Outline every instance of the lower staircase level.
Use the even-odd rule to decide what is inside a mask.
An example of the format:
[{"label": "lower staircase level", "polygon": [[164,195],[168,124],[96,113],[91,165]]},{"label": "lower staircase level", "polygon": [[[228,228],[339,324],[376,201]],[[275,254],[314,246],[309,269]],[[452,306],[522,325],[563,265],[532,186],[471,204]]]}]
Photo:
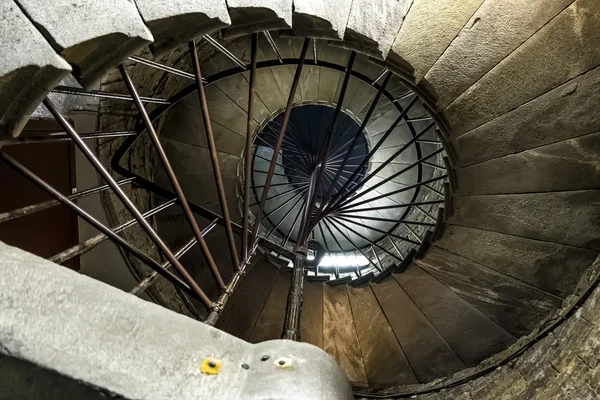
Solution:
[{"label": "lower staircase level", "polygon": [[[451,277],[443,276],[437,271],[435,257],[416,260],[402,274],[393,274],[381,283],[368,283],[359,288],[343,285],[331,286],[327,283],[305,280],[303,309],[301,324],[301,340],[322,348],[336,359],[355,387],[376,389],[392,386],[428,382],[477,364],[485,358],[505,349],[524,333],[508,320],[494,319],[493,306],[466,296],[465,286],[461,287]],[[291,279],[291,270],[266,255],[259,255],[226,307],[216,327],[252,343],[281,338],[286,310],[286,300]],[[445,251],[434,247],[429,253]],[[497,288],[495,294],[503,290]]]}]

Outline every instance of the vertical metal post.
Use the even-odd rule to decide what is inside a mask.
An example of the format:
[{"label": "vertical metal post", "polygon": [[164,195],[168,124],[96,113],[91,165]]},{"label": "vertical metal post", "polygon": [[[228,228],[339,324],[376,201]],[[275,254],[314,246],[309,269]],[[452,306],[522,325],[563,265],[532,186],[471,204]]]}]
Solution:
[{"label": "vertical metal post", "polygon": [[296,91],[298,87],[303,65],[305,61],[310,39],[305,39],[296,71],[290,91],[279,135],[278,140],[273,150],[273,155],[265,182],[265,187],[263,191],[258,211],[255,219],[250,242],[252,246],[255,243],[263,213],[270,186],[279,154],[286,131]]},{"label": "vertical metal post", "polygon": [[282,338],[290,340],[299,341],[300,339],[300,325],[303,300],[304,266],[306,259],[306,253],[297,253],[294,261],[294,265],[291,285],[287,300],[286,313]]},{"label": "vertical metal post", "polygon": [[253,33],[251,43],[251,67],[249,85],[247,120],[247,133],[245,150],[244,192],[243,225],[241,254],[243,259],[247,258],[248,242],[249,213],[250,203],[250,184],[252,168],[251,162],[252,142],[252,129],[253,101],[255,90],[256,60],[258,33]]},{"label": "vertical metal post", "polygon": [[[218,285],[221,289],[225,289],[225,285],[208,247],[202,236],[201,231],[193,214],[190,207],[164,149],[161,144],[157,133],[150,118],[148,113],[140,99],[137,90],[124,66],[121,64],[118,68],[125,83],[134,100],[139,113],[149,134],[151,141],[161,160],[170,182],[179,200],[180,204],[196,238],[197,238],[204,257]],[[193,282],[193,279],[181,264],[174,257],[172,253],[167,254],[169,260],[183,276],[188,276]]]},{"label": "vertical metal post", "polygon": [[198,57],[196,45],[193,40],[189,42],[189,49],[192,61],[197,87],[205,129],[209,151],[220,204],[225,224],[226,233],[233,265],[233,269],[236,270],[240,268],[238,256],[230,218],[224,186],[221,174],[217,151],[212,128],[204,86],[202,82],[200,64]]}]

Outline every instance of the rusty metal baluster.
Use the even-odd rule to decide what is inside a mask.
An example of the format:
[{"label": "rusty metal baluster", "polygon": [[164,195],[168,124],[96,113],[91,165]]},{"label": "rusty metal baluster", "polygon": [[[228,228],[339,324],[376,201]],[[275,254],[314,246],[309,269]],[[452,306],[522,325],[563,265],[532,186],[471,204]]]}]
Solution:
[{"label": "rusty metal baluster", "polygon": [[278,140],[273,151],[273,155],[265,183],[258,211],[255,220],[250,241],[251,245],[254,245],[258,232],[270,186],[279,154],[282,145],[290,115],[292,106],[306,56],[310,39],[305,39],[298,64],[290,91],[279,135]]},{"label": "rusty metal baluster", "polygon": [[[115,180],[81,138],[65,117],[61,115],[52,102],[47,98],[42,102],[67,133],[71,136],[72,140],[82,152],[105,181],[113,190],[116,196],[122,201],[124,205],[138,221],[138,222],[169,261],[175,265],[179,273],[185,280],[199,298],[208,305],[212,305],[211,301],[206,295],[187,271],[176,259],[171,251],[166,244],[146,220],[132,201],[125,193]],[[136,92],[130,92],[136,102],[145,111],[143,105]],[[186,206],[188,202],[182,201]]]},{"label": "rusty metal baluster", "polygon": [[214,137],[203,83],[202,82],[200,65],[197,53],[196,45],[194,41],[189,41],[189,49],[192,60],[201,107],[212,166],[221,208],[223,215],[227,237],[229,244],[231,258],[235,270],[240,268],[236,245],[232,230],[231,221],[227,204],[227,199],[225,193]]},{"label": "rusty metal baluster", "polygon": [[249,84],[247,119],[247,133],[245,149],[244,174],[244,204],[243,213],[241,254],[244,259],[247,257],[248,247],[249,210],[250,206],[250,188],[252,168],[251,162],[252,144],[252,126],[253,104],[255,90],[256,60],[258,33],[253,33],[251,41],[251,66]]},{"label": "rusty metal baluster", "polygon": [[[161,144],[155,129],[145,108],[139,97],[138,93],[124,66],[120,64],[119,69],[123,79],[128,89],[135,101],[136,106],[140,114],[154,146],[163,164],[165,170],[180,202],[182,208],[192,228],[194,235],[198,240],[204,257],[210,268],[212,273],[220,288],[224,289],[225,285],[206,243],[202,237],[201,232],[171,165]],[[175,266],[180,273],[185,273],[192,282],[193,279],[173,255],[169,250],[170,256],[169,261]],[[166,247],[160,238],[158,239]],[[194,285],[198,285],[194,281]]]}]

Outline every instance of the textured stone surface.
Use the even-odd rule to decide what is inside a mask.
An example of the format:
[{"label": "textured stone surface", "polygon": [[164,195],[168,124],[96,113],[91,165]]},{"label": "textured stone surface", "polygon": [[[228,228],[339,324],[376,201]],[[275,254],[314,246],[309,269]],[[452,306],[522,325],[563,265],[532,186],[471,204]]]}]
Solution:
[{"label": "textured stone surface", "polygon": [[596,190],[504,195],[460,196],[455,198],[455,206],[454,213],[449,222],[465,226],[569,245],[600,250],[600,241],[598,237],[600,226],[600,191]]},{"label": "textured stone surface", "polygon": [[456,149],[460,155],[459,164],[467,165],[579,136],[600,130],[600,115],[597,111],[600,107],[600,67],[594,69],[576,78],[469,132],[456,138]]},{"label": "textured stone surface", "polygon": [[463,369],[465,365],[459,358],[444,339],[394,279],[371,286],[391,326],[415,373],[420,382],[428,382]]},{"label": "textured stone surface", "polygon": [[227,3],[231,20],[232,27],[227,29],[225,33],[226,36],[240,36],[247,33],[266,30],[288,28],[292,27],[292,0],[228,0]]},{"label": "textured stone surface", "polygon": [[301,327],[300,331],[301,341],[309,343],[319,347],[323,348],[323,283],[313,283],[305,280],[304,285],[302,314],[301,321]]},{"label": "textured stone surface", "polygon": [[261,310],[260,315],[255,325],[252,330],[248,341],[252,343],[257,343],[268,340],[278,339],[282,336],[284,322],[286,311],[287,297],[291,280],[290,269],[280,269],[271,289],[266,302]]},{"label": "textured stone surface", "polygon": [[154,42],[151,46],[153,52],[160,53],[169,50],[178,45],[205,34],[209,34],[230,24],[230,20],[225,0],[172,0],[167,2],[160,0],[136,0],[137,7],[144,21],[154,36]]},{"label": "textured stone surface", "polygon": [[316,35],[317,37],[339,39],[343,38],[351,8],[352,0],[335,0],[326,2],[318,0],[294,0],[293,26],[293,30],[299,34],[305,34]]},{"label": "textured stone surface", "polygon": [[347,288],[358,337],[361,344],[362,354],[370,387],[374,388],[406,384],[419,383],[408,361],[373,292],[369,286],[362,288]]},{"label": "textured stone surface", "polygon": [[400,0],[396,1],[382,0],[354,0],[349,14],[344,39],[352,42],[356,42],[368,48],[372,48],[379,53],[382,59],[385,59],[399,31],[403,21],[411,5],[413,0]]},{"label": "textured stone surface", "polygon": [[438,105],[442,108],[446,106],[474,83],[572,2],[573,0],[510,0],[501,2],[489,1],[484,2],[440,58],[432,67],[425,77],[434,88],[438,96]]},{"label": "textured stone surface", "polygon": [[[195,399],[207,397],[238,399],[260,398],[333,399],[351,399],[352,395],[347,381],[333,360],[321,350],[311,345],[287,341],[273,341],[252,345],[215,329],[20,250],[0,243],[1,260],[0,289],[0,352],[58,372],[71,379],[101,388],[107,392],[119,393],[120,398],[162,399],[166,398]],[[201,374],[200,366],[208,356],[223,362],[218,375]],[[286,356],[294,368],[283,374],[276,363],[259,361],[264,354],[269,354],[275,360]],[[240,366],[245,363],[252,367],[245,371]],[[302,381],[293,394],[288,391]],[[314,368],[320,369],[322,374],[314,374]]]},{"label": "textured stone surface", "polygon": [[447,114],[455,134],[459,135],[477,127],[509,111],[579,75],[584,73],[600,64],[600,15],[597,11],[597,0],[577,0],[478,81],[447,107]]},{"label": "textured stone surface", "polygon": [[460,183],[459,194],[467,195],[490,194],[530,193],[571,190],[600,189],[600,132],[599,132],[529,150],[480,163],[457,170],[457,178]]},{"label": "textured stone surface", "polygon": [[594,261],[598,255],[597,251],[562,245],[550,242],[537,240],[485,230],[476,229],[455,225],[450,225],[436,245],[468,259],[559,296],[564,297],[572,293],[579,280],[586,270]]},{"label": "textured stone surface", "polygon": [[414,0],[397,37],[392,45],[392,51],[411,64],[415,70],[414,74],[417,81],[424,77],[431,67],[438,59],[484,0],[467,0],[458,2],[451,0]]},{"label": "textured stone surface", "polygon": [[353,320],[352,312],[347,292],[345,286],[333,287],[326,285],[323,288],[323,347],[342,367],[352,384],[356,386],[368,386],[368,382],[362,357],[356,330]]},{"label": "textured stone surface", "polygon": [[4,55],[0,62],[0,135],[4,133],[13,136],[17,136],[25,125],[30,115],[44,98],[71,70],[70,66],[54,52],[52,48],[14,2],[10,1],[3,1],[0,5],[0,13],[3,17],[3,23],[0,27],[0,52]]},{"label": "textured stone surface", "polygon": [[560,305],[561,299],[534,287],[485,267],[474,262],[434,246],[428,252],[424,259],[416,261],[417,264],[450,288],[514,336],[519,337],[529,333],[538,324],[556,307]]},{"label": "textured stone surface", "polygon": [[153,38],[143,22],[134,3],[127,0],[109,0],[100,2],[87,0],[58,0],[43,4],[35,0],[17,0],[18,3],[54,47],[74,68],[74,74],[84,86],[94,86],[108,70],[118,65],[126,58],[151,42]]},{"label": "textured stone surface", "polygon": [[401,274],[395,274],[394,277],[427,318],[431,322],[461,359],[468,366],[476,365],[485,358],[506,348],[515,341],[514,337],[454,292],[421,268],[415,265]]}]

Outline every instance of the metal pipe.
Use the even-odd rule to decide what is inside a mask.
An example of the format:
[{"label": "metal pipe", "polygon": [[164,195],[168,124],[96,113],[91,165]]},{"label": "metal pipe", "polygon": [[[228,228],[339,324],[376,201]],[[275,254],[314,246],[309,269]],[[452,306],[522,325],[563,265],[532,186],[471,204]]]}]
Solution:
[{"label": "metal pipe", "polygon": [[[351,144],[338,168],[335,176],[332,182],[337,182],[349,159],[349,157],[355,147],[356,142],[364,131],[370,119],[378,104],[382,94],[390,79],[392,74],[389,72],[384,81],[370,105],[369,109],[363,120],[359,129],[352,140]],[[314,225],[323,217],[326,200],[330,198],[331,192],[335,185],[330,185],[315,218],[316,223],[313,223],[311,228],[314,229]]]},{"label": "metal pipe", "polygon": [[[420,164],[425,160],[435,156],[443,151],[443,148],[441,148],[429,154],[416,161],[399,171],[393,174],[374,185],[346,200],[339,203],[339,207],[343,207],[348,204],[352,202],[353,199],[359,198],[375,190],[388,182],[392,181],[392,180]],[[364,184],[370,177],[374,176],[374,172],[362,182]],[[350,191],[348,193],[356,192],[358,190],[358,186],[357,188]]]},{"label": "metal pipe", "polygon": [[278,140],[275,146],[267,177],[265,183],[266,188],[262,193],[261,200],[254,224],[250,242],[253,247],[256,240],[267,196],[268,196],[269,188],[275,168],[275,166],[279,153],[284,138],[296,91],[298,86],[310,39],[305,39],[302,49],[301,54],[290,91]]},{"label": "metal pipe", "polygon": [[318,186],[318,177],[320,177],[321,168],[318,164],[311,177],[310,184],[309,183],[305,204],[304,202],[303,218],[300,225],[299,232],[298,240],[296,246],[295,252],[301,251],[305,253],[307,250],[307,239],[302,236],[304,231],[306,227],[310,222],[312,217],[312,209],[315,202],[314,200],[316,197],[316,189]]},{"label": "metal pipe", "polygon": [[[104,241],[109,238],[105,234],[101,233],[84,241],[49,258],[49,260],[58,264],[61,264],[74,257],[85,253]],[[150,217],[166,209],[175,204],[175,199],[165,202],[159,206],[152,209],[143,214],[144,219]],[[137,220],[134,218],[112,229],[115,234],[119,233],[128,228],[137,224]]]},{"label": "metal pipe", "polygon": [[[195,80],[194,74],[177,69],[173,67],[158,63],[152,60],[151,60],[136,56],[130,56],[128,59],[134,62],[148,66],[153,68],[179,76],[186,78],[186,79]],[[206,79],[202,78],[203,82],[206,82]]]},{"label": "metal pipe", "polygon": [[399,249],[394,241],[391,237],[392,236],[388,236],[388,238],[396,252],[397,252],[399,256],[403,261],[405,258],[405,257]]},{"label": "metal pipe", "polygon": [[282,338],[289,340],[300,341],[300,325],[303,301],[304,266],[306,259],[306,254],[297,254],[295,259],[290,288],[288,294],[284,327]]},{"label": "metal pipe", "polygon": [[351,213],[362,212],[367,212],[377,210],[400,208],[407,207],[424,205],[439,204],[445,202],[442,200],[433,200],[435,201],[430,201],[411,203],[405,203],[386,206],[382,206],[372,207],[360,209],[353,209],[352,206],[341,208],[335,212],[337,213],[346,213],[353,212]]},{"label": "metal pipe", "polygon": [[257,245],[255,245],[244,260],[240,269],[236,270],[230,282],[225,290],[221,294],[216,302],[215,301],[209,315],[205,321],[206,325],[214,326],[223,310],[227,302],[237,287],[241,279],[246,273],[247,267],[250,263],[251,258],[255,253]]},{"label": "metal pipe", "polygon": [[[358,191],[360,187],[363,187],[365,183],[369,181],[390,164],[395,159],[413,144],[418,138],[422,136],[432,128],[435,126],[433,122],[424,128],[416,135],[395,152],[384,162],[361,181],[361,185],[353,188],[343,195],[336,203],[336,208],[342,207],[350,200],[356,196],[350,197]],[[417,163],[430,157],[431,155],[429,157],[421,159]],[[372,150],[369,154],[374,154]],[[434,152],[432,155],[438,154]],[[378,142],[382,144],[382,141]]]},{"label": "metal pipe", "polygon": [[[151,274],[139,282],[140,283],[129,292],[132,294],[138,296],[145,292],[155,281],[158,277],[158,273],[154,270]],[[177,259],[181,258],[185,254],[197,243],[197,239],[194,237],[191,239],[174,254]],[[219,218],[213,220],[209,225],[202,230],[202,235],[205,236],[218,224]],[[171,264],[167,261],[161,265],[167,271]]]},{"label": "metal pipe", "polygon": [[269,31],[265,31],[263,32],[268,42],[276,56],[280,63],[283,63],[283,60],[279,50],[276,45]]},{"label": "metal pipe", "polygon": [[222,213],[225,224],[227,239],[229,244],[230,254],[234,270],[241,268],[237,252],[235,240],[233,234],[228,206],[218,158],[216,146],[212,129],[212,125],[208,108],[204,87],[201,78],[201,70],[195,42],[193,40],[189,42],[189,50],[191,54],[192,64],[194,70],[200,103],[205,129],[209,152],[213,169],[214,178],[216,183],[219,200]]},{"label": "metal pipe", "polygon": [[[6,222],[23,216],[28,215],[51,208],[62,203],[57,200],[49,200],[36,204],[27,206],[14,210],[2,213],[0,213],[0,223]],[[109,189],[110,185],[103,185],[85,190],[66,197],[69,200],[74,200],[91,195],[102,192]],[[135,178],[127,178],[117,181],[117,185],[124,185],[132,182]]]},{"label": "metal pipe", "polygon": [[246,70],[246,64],[238,58],[236,56],[223,46],[215,39],[209,35],[202,35],[203,39],[205,40],[228,58],[235,64],[244,70]]},{"label": "metal pipe", "polygon": [[[323,178],[322,176],[325,172],[327,165],[327,159],[331,150],[331,146],[333,141],[333,137],[338,127],[338,118],[343,104],[350,79],[354,63],[356,56],[356,52],[352,51],[350,55],[346,68],[345,75],[331,123],[328,130],[327,139],[324,147],[318,159],[319,163],[319,168],[315,172],[317,176],[312,197],[307,198],[309,203],[308,208],[309,212],[306,213],[306,220],[301,224],[300,241],[305,242],[312,228],[317,224],[313,222],[312,211],[316,203],[316,195],[321,185]],[[334,187],[337,181],[333,181],[329,188]],[[323,198],[323,203],[327,200]]]},{"label": "metal pipe", "polygon": [[[406,108],[401,112],[399,117],[395,120],[385,133],[362,161],[358,167],[338,192],[343,193],[349,186],[356,176],[373,156],[375,153],[397,126],[400,122],[406,116],[408,112],[418,99],[418,98],[415,94],[414,97]],[[323,213],[326,214],[333,208],[349,197],[350,194],[345,193],[337,200],[327,205],[327,207]],[[363,185],[358,185],[353,189],[357,190]]]},{"label": "metal pipe", "polygon": [[[295,228],[299,218],[302,213],[302,206],[295,217],[290,230],[286,236],[285,239],[282,244],[282,247],[286,247],[285,246],[289,240]],[[303,204],[306,204],[306,200],[305,203]]]},{"label": "metal pipe", "polygon": [[[88,90],[80,88],[75,87],[61,86],[56,86],[52,91],[52,93],[66,94],[100,98],[118,100],[135,101],[132,97],[127,95],[94,90]],[[158,104],[170,105],[172,103],[167,100],[161,98],[141,97],[139,99],[143,102]]]},{"label": "metal pipe", "polygon": [[[300,201],[304,200],[301,196],[293,205],[284,215],[273,229],[270,230],[265,237],[267,240],[272,234],[272,233],[276,231],[287,218],[296,207]],[[295,220],[294,223],[295,225]]]},{"label": "metal pipe", "polygon": [[[0,139],[0,147],[16,145],[40,143],[46,143],[66,141],[70,141],[71,139],[65,132],[58,132],[56,133],[52,133],[48,135],[23,137],[4,139]],[[96,139],[120,137],[131,136],[137,135],[137,132],[133,131],[117,131],[113,132],[99,132],[80,134],[80,137],[85,140],[92,140]]]},{"label": "metal pipe", "polygon": [[375,197],[355,203],[354,202],[354,206],[356,206],[364,204],[375,201],[380,199],[387,198],[396,194],[409,190],[422,186],[426,186],[426,184],[430,183],[447,178],[447,175],[443,175],[438,177],[437,177],[411,185]]},{"label": "metal pipe", "polygon": [[364,224],[354,221],[351,220],[338,215],[335,215],[336,218],[353,224],[359,226],[384,234],[390,237],[394,237],[398,239],[415,245],[419,245],[420,243],[421,242],[416,242],[412,240],[388,231],[385,231],[375,227]]},{"label": "metal pipe", "polygon": [[257,46],[258,34],[253,32],[251,39],[251,66],[249,82],[247,121],[245,152],[244,177],[244,199],[243,220],[242,224],[243,228],[241,250],[241,254],[244,259],[247,259],[248,247],[249,210],[250,208],[250,187],[252,171],[251,152],[252,154],[253,112],[253,105],[255,92],[256,80]]},{"label": "metal pipe", "polygon": [[338,223],[343,227],[349,231],[353,233],[369,243],[371,246],[375,246],[377,247],[386,253],[400,261],[402,261],[402,259],[378,244],[368,239],[364,236],[348,226],[342,222],[338,221],[336,217],[331,217],[334,222],[334,223]]},{"label": "metal pipe", "polygon": [[0,150],[0,158],[10,166],[48,193],[54,197],[61,203],[73,210],[76,214],[95,228],[109,237],[119,245],[156,271],[157,271],[175,285],[180,287],[193,295],[196,295],[189,285],[167,270],[163,269],[159,263],[115,233],[81,208],[68,198],[55,189],[21,164]]},{"label": "metal pipe", "polygon": [[[144,106],[140,100],[136,89],[124,66],[121,64],[119,67],[123,80],[135,101],[137,109],[141,116],[152,143],[161,160],[172,186],[175,191],[180,204],[192,228],[194,235],[198,240],[204,257],[210,268],[220,288],[224,288],[225,286],[223,281],[206,244],[201,235],[201,232],[199,228],[185,196],[172,168],[152,123]],[[146,222],[148,232],[154,235],[158,244],[167,251],[167,258],[183,276],[190,280],[190,285],[200,292],[200,288],[182,265],[176,260],[171,252],[160,238]],[[204,295],[211,306],[213,303]],[[131,205],[135,208],[128,198]]]}]

